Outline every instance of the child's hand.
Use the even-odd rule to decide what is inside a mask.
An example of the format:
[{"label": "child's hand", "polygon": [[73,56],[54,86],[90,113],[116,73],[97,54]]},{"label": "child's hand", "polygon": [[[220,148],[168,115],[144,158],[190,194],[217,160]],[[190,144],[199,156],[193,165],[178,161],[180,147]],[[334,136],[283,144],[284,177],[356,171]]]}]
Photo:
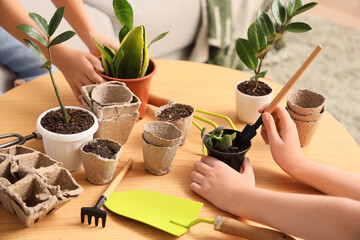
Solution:
[{"label": "child's hand", "polygon": [[248,159],[246,158],[243,163],[243,172],[239,173],[221,161],[209,156],[205,156],[200,159],[202,160],[195,163],[194,170],[191,175],[192,182],[190,186],[192,190],[209,201],[217,207],[223,210],[230,212],[235,209],[238,209],[234,206],[232,206],[234,198],[246,190],[250,189],[255,187],[255,180],[252,167]]},{"label": "child's hand", "polygon": [[[274,159],[277,164],[286,172],[291,175],[294,170],[298,169],[300,164],[307,160],[304,156],[301,149],[297,131],[295,123],[292,120],[290,116],[284,107],[280,105],[278,105],[273,112],[275,116],[275,121],[272,115],[266,112],[262,114],[263,124],[261,131],[261,134],[266,144],[270,145],[271,152]],[[260,109],[259,112],[263,112],[264,108]]]}]

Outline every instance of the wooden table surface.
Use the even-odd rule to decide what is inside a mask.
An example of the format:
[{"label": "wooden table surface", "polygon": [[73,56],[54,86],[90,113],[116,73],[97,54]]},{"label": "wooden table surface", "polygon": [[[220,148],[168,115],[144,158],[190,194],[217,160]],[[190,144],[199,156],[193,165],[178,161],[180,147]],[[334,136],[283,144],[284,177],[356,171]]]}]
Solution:
[{"label": "wooden table surface", "polygon": [[[79,197],[71,201],[54,213],[47,216],[31,228],[27,228],[12,214],[0,205],[0,239],[161,239],[175,239],[176,237],[144,224],[110,213],[107,218],[107,223],[105,228],[80,223],[80,208],[84,206],[93,206],[107,186],[98,186],[90,184],[85,178],[83,169],[71,173],[77,181],[84,189],[84,193]],[[202,109],[226,115],[232,119],[240,131],[245,125],[236,118],[235,107],[235,85],[239,81],[250,76],[240,71],[217,66],[183,61],[157,60],[158,70],[152,81],[151,92],[178,102],[191,105],[197,109]],[[229,216],[193,192],[189,187],[191,181],[189,176],[195,162],[199,160],[202,154],[201,147],[200,132],[196,127],[192,126],[187,143],[180,147],[174,160],[171,172],[163,176],[156,176],[149,173],[144,169],[141,146],[141,137],[144,123],[155,120],[154,113],[155,107],[149,105],[145,118],[135,124],[128,141],[124,146],[117,172],[130,157],[135,158],[135,163],[115,191],[134,190],[148,190],[202,202],[204,205],[198,216],[213,218],[220,214]],[[44,76],[11,90],[0,97],[0,134],[9,133],[29,134],[34,130],[37,117],[44,111],[58,105],[49,76]],[[309,146],[303,148],[304,153],[312,160],[351,172],[360,173],[360,153],[358,145],[341,124],[329,114],[325,113],[318,129]],[[280,169],[272,159],[269,148],[263,141],[259,134],[252,141],[252,147],[247,154],[253,166],[255,174],[257,187],[286,192],[316,194],[321,194],[316,190],[292,179]],[[191,228],[181,239],[224,239],[225,235],[213,230],[213,226],[203,223]],[[56,81],[65,105],[80,106],[60,72],[56,74]],[[42,140],[31,140],[24,144],[39,151],[44,152]],[[281,86],[270,81],[275,90],[275,94],[280,91]],[[224,121],[212,118],[220,125],[227,125]],[[239,239],[227,235],[226,239]]]}]

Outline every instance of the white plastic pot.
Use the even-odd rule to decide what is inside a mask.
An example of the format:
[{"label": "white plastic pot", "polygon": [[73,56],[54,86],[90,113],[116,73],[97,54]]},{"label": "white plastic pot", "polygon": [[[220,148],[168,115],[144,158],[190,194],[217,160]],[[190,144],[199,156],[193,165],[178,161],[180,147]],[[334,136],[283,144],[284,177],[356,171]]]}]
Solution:
[{"label": "white plastic pot", "polygon": [[70,106],[66,109],[80,109],[89,113],[93,117],[94,121],[94,125],[85,131],[79,133],[71,134],[60,134],[51,132],[42,127],[40,123],[42,118],[50,111],[59,109],[59,107],[47,110],[40,115],[37,120],[36,127],[37,130],[42,136],[45,153],[54,159],[62,163],[64,168],[68,169],[70,171],[74,171],[80,169],[82,166],[82,162],[80,156],[80,151],[79,149],[82,144],[92,139],[94,134],[98,128],[98,121],[95,115],[91,112],[85,109],[73,106]]},{"label": "white plastic pot", "polygon": [[253,96],[245,94],[241,92],[237,89],[237,86],[241,83],[249,80],[243,80],[239,82],[238,82],[235,87],[236,103],[236,109],[237,117],[238,117],[240,121],[247,123],[255,123],[258,118],[259,118],[260,114],[258,110],[266,104],[271,102],[272,98],[273,90],[273,88],[269,85],[272,89],[271,93],[267,95],[263,96]]}]

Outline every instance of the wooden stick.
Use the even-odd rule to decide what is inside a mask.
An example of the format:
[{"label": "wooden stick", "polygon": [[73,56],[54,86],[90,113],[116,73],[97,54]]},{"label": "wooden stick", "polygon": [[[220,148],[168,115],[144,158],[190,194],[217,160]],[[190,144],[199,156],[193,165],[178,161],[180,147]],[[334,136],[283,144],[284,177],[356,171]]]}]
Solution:
[{"label": "wooden stick", "polygon": [[272,101],[265,110],[265,112],[267,112],[271,113],[279,103],[282,99],[289,91],[294,85],[300,77],[312,62],[317,56],[323,48],[322,46],[318,45],[313,51],[303,64],[298,70],[286,84]]}]

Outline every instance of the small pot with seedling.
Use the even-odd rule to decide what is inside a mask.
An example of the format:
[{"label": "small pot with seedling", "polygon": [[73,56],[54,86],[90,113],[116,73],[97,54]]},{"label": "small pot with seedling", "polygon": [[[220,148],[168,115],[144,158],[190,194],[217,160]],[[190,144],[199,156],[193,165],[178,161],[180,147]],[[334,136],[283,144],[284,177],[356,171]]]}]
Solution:
[{"label": "small pot with seedling", "polygon": [[123,26],[119,33],[119,38],[120,46],[117,51],[107,46],[102,46],[97,43],[95,38],[94,42],[102,54],[101,61],[105,71],[104,74],[99,74],[105,79],[111,81],[120,81],[125,83],[130,89],[140,100],[142,104],[139,109],[140,114],[139,119],[143,118],[145,114],[148,100],[151,81],[156,71],[156,65],[154,61],[149,58],[148,49],[150,45],[164,37],[168,32],[162,33],[147,45],[147,35],[145,26],[143,25],[133,28],[133,9],[127,0],[113,0],[113,6],[115,14],[122,25]]},{"label": "small pot with seedling", "polygon": [[248,39],[239,38],[236,42],[236,50],[240,59],[248,69],[253,71],[255,75],[248,80],[239,81],[236,85],[236,110],[238,118],[242,121],[248,123],[254,123],[259,116],[258,109],[271,101],[273,91],[272,87],[262,81],[259,81],[259,78],[264,78],[267,72],[262,70],[265,58],[271,48],[282,36],[285,31],[289,32],[300,33],[309,31],[311,28],[308,24],[301,22],[290,22],[294,17],[314,7],[318,3],[312,2],[302,5],[301,0],[287,0],[285,7],[279,0],[275,0],[272,4],[272,15],[276,23],[274,24],[268,13],[259,10],[256,21],[249,26],[248,31]]},{"label": "small pot with seedling", "polygon": [[40,59],[44,63],[41,67],[48,70],[60,107],[51,109],[43,113],[38,117],[36,125],[37,130],[42,136],[44,146],[46,154],[58,161],[62,162],[64,167],[71,171],[79,169],[82,165],[79,153],[79,147],[86,141],[92,139],[94,134],[98,128],[98,121],[94,114],[87,110],[77,107],[65,107],[59,94],[52,72],[52,66],[51,47],[61,43],[69,39],[76,34],[72,31],[67,31],[60,34],[52,40],[50,40],[63,17],[64,13],[65,7],[59,7],[56,11],[49,23],[42,17],[35,13],[29,13],[30,17],[41,30],[43,34],[31,26],[23,24],[16,27],[32,38],[38,41],[47,48],[48,54],[47,59],[38,46],[32,41],[27,39],[23,39],[29,47]]}]

